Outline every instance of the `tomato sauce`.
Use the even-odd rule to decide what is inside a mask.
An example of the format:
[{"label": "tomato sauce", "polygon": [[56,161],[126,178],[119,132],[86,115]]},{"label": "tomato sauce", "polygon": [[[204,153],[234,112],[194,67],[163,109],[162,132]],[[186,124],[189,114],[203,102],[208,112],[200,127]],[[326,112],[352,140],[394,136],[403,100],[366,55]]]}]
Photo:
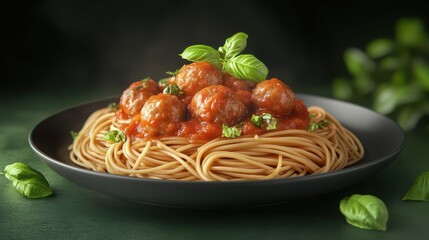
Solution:
[{"label": "tomato sauce", "polygon": [[[291,129],[306,129],[310,121],[310,117],[306,106],[302,100],[296,98],[292,90],[280,80],[275,78],[263,81],[257,84],[248,81],[237,79],[205,64],[192,63],[190,67],[183,68],[177,73],[180,77],[179,82],[183,89],[188,89],[187,93],[173,94],[159,92],[161,88],[143,89],[135,87],[137,83],[133,83],[123,93],[127,95],[120,98],[127,99],[120,102],[120,108],[116,113],[117,119],[128,120],[126,124],[121,124],[120,128],[126,135],[134,140],[150,140],[165,137],[184,137],[192,141],[203,140],[208,141],[222,136],[223,126],[240,128],[241,136],[249,136],[260,135],[272,131]],[[265,114],[270,115],[275,124],[271,126],[266,121],[256,124],[251,120],[254,115],[261,116]],[[170,77],[168,84],[175,84],[175,77]],[[138,113],[136,115],[136,105],[140,105]],[[182,71],[192,71],[190,75]],[[198,86],[199,90],[195,90],[193,86]],[[187,79],[183,76],[193,76]],[[139,91],[137,95],[134,91]],[[134,101],[135,105],[130,105]]]}]

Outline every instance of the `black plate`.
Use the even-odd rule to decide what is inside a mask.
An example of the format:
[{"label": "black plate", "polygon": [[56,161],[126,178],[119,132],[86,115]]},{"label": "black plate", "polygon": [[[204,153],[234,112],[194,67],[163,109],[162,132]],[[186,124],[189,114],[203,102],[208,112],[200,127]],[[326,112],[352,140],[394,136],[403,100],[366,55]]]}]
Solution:
[{"label": "black plate", "polygon": [[117,197],[147,204],[174,207],[199,208],[250,207],[277,204],[310,197],[341,189],[356,183],[381,170],[396,158],[402,150],[404,141],[404,135],[402,129],[390,119],[363,107],[340,101],[321,97],[302,94],[297,96],[306,102],[306,106],[317,105],[323,107],[335,116],[361,140],[365,150],[365,157],[357,164],[336,172],[285,179],[246,181],[214,182],[191,182],[166,180],[143,179],[96,172],[84,169],[71,162],[67,148],[72,142],[69,130],[79,130],[89,115],[95,110],[106,106],[112,102],[117,102],[118,98],[105,99],[73,107],[57,113],[47,118],[34,127],[29,136],[30,145],[39,158],[59,174],[78,185],[106,194]]}]

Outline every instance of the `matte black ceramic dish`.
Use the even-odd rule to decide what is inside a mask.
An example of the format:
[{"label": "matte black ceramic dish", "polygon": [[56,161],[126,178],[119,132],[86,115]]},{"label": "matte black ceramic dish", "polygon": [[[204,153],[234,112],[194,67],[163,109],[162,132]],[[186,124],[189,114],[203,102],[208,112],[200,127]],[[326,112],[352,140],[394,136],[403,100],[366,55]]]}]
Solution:
[{"label": "matte black ceramic dish", "polygon": [[307,106],[318,105],[324,108],[335,116],[361,140],[366,151],[363,159],[355,165],[339,171],[330,173],[285,179],[249,181],[209,182],[192,182],[165,180],[143,179],[96,172],[84,169],[71,162],[67,148],[72,142],[69,130],[79,130],[91,112],[95,110],[106,106],[112,102],[117,102],[119,98],[110,98],[76,106],[57,113],[45,119],[35,126],[29,136],[29,142],[36,155],[55,171],[67,179],[81,186],[109,195],[133,201],[154,205],[175,207],[196,208],[252,207],[277,204],[310,197],[338,190],[356,183],[381,170],[394,160],[402,150],[404,141],[403,131],[392,120],[365,108],[349,103],[321,97],[302,94],[296,95],[305,101]]}]

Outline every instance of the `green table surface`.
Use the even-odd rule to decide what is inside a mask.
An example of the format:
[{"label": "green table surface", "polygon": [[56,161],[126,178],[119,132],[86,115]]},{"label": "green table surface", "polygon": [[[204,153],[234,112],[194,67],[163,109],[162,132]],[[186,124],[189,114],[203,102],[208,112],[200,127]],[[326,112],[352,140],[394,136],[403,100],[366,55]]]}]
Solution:
[{"label": "green table surface", "polygon": [[[398,158],[378,174],[374,175],[355,185],[335,192],[281,205],[259,208],[216,210],[200,210],[167,208],[144,205],[112,197],[78,186],[59,175],[36,157],[28,143],[28,134],[37,123],[46,117],[65,108],[81,103],[117,95],[121,92],[116,89],[103,89],[95,91],[61,88],[61,90],[37,90],[18,93],[4,93],[0,98],[0,108],[2,112],[0,119],[0,169],[11,163],[18,161],[24,162],[43,173],[53,188],[54,194],[47,198],[31,200],[20,195],[6,178],[0,176],[0,239],[367,239],[426,239],[429,235],[429,203],[417,201],[402,201],[403,196],[419,173],[429,169],[429,161],[427,153],[429,134],[420,129],[406,133],[406,141],[404,149]],[[370,194],[378,197],[384,201],[389,211],[389,220],[386,232],[366,230],[354,227],[348,224],[339,210],[340,199],[355,193],[360,194]],[[314,89],[300,92],[329,96],[329,91]]]}]

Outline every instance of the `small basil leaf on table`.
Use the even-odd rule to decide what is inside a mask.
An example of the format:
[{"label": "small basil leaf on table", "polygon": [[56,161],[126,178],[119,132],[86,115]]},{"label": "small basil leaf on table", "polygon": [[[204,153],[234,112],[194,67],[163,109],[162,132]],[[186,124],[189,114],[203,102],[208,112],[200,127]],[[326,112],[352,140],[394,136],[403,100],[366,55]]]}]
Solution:
[{"label": "small basil leaf on table", "polygon": [[16,162],[5,167],[4,172],[5,177],[11,181],[16,190],[26,197],[31,198],[42,198],[50,195],[54,192],[45,178],[41,173],[25,164],[20,162]]},{"label": "small basil leaf on table", "polygon": [[379,230],[386,231],[386,229],[388,218],[388,211],[383,201],[376,197],[371,195],[365,195],[353,194],[352,196],[346,197],[340,201],[340,212],[344,215],[347,222],[355,227],[372,230]]},{"label": "small basil leaf on table", "polygon": [[424,171],[418,175],[413,184],[409,189],[403,198],[403,200],[412,200],[429,201],[429,171]]}]

